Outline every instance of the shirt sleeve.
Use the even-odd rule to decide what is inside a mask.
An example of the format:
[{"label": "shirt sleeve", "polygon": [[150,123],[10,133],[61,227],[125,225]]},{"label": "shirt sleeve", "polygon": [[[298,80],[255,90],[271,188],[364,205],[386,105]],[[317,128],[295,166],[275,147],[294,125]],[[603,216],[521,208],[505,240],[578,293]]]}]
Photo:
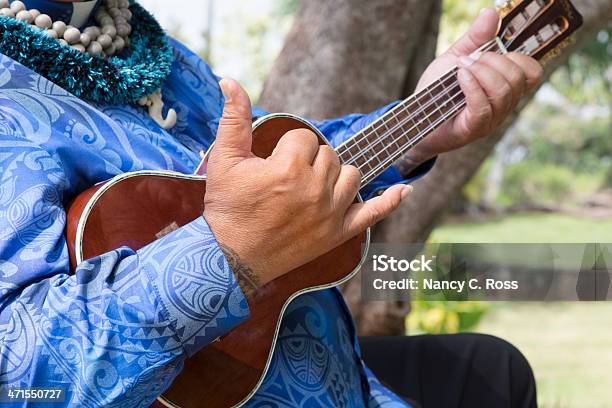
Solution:
[{"label": "shirt sleeve", "polygon": [[18,155],[5,148],[0,177],[0,392],[5,396],[8,389],[46,387],[65,389],[65,405],[116,406],[142,407],[148,405],[168,387],[181,370],[184,360],[218,337],[229,332],[249,316],[248,306],[231,269],[204,218],[200,218],[138,251],[124,247],[83,262],[73,271],[69,270],[66,242],[64,236],[65,212],[63,207],[61,165],[44,151],[21,149]]},{"label": "shirt sleeve", "polygon": [[[387,112],[396,106],[400,102],[394,102],[367,114],[352,114],[337,118],[318,122],[316,121],[311,121],[323,134],[335,148],[375,121]],[[434,158],[417,167],[407,178],[404,178],[396,167],[392,166],[362,189],[361,194],[364,199],[368,199],[395,184],[408,184],[413,182],[422,177],[432,169],[437,158]],[[266,112],[259,108],[253,107],[253,117],[256,118],[266,115]]]}]

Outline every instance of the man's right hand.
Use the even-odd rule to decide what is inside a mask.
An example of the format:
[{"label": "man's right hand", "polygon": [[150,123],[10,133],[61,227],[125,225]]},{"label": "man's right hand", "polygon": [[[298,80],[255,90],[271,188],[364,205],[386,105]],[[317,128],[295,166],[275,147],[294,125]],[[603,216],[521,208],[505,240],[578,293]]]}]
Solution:
[{"label": "man's right hand", "polygon": [[393,186],[382,195],[362,204],[354,204],[360,185],[360,172],[353,166],[341,166],[335,151],[326,145],[320,146],[316,134],[307,130],[290,131],[282,137],[272,155],[265,159],[257,157],[251,152],[252,138],[251,104],[248,96],[236,81],[224,79],[220,84],[226,101],[214,146],[211,152],[208,165],[204,216],[220,244],[242,270],[249,270],[260,284],[264,284],[320,256],[362,232],[391,213],[411,190],[409,186]]}]

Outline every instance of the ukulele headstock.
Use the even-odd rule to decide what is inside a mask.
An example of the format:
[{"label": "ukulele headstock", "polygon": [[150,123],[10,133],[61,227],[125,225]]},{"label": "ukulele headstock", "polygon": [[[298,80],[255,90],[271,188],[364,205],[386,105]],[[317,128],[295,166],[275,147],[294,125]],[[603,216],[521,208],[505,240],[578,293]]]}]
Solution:
[{"label": "ukulele headstock", "polygon": [[536,59],[544,61],[555,56],[566,46],[571,42],[571,35],[583,24],[583,18],[573,5],[570,0],[500,0],[497,5],[501,20],[498,36],[509,52],[515,51],[523,53]]}]

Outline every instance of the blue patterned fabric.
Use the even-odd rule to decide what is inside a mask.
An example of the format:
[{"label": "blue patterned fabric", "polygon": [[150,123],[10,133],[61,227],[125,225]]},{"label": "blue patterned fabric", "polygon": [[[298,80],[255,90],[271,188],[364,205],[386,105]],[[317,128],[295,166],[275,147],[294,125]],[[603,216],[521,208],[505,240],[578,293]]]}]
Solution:
[{"label": "blue patterned fabric", "polygon": [[[175,62],[163,92],[166,104],[177,110],[178,124],[166,133],[141,108],[134,106],[90,105],[0,53],[0,391],[38,387],[66,388],[66,407],[145,407],[167,388],[181,369],[185,359],[222,334],[227,333],[248,318],[250,309],[207,223],[202,217],[140,250],[121,248],[80,264],[75,271],[70,271],[64,234],[67,203],[86,188],[124,172],[148,169],[164,169],[192,174],[199,161],[198,153],[212,144],[224,103],[216,77],[204,62],[177,42],[173,42]],[[362,363],[350,314],[338,290],[325,290],[301,296],[286,310],[271,367],[260,390],[247,406],[259,407],[387,407],[406,406],[395,395],[380,385]],[[319,124],[335,145],[383,113],[388,107],[368,115],[353,115]],[[401,180],[393,169],[375,183],[378,187]],[[39,404],[56,407],[62,404]]]}]

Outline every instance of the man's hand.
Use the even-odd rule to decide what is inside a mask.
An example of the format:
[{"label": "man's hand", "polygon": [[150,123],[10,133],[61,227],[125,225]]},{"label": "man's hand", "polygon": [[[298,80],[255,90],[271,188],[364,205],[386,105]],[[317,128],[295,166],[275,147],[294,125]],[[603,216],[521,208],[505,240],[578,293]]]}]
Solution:
[{"label": "man's hand", "polygon": [[426,138],[406,155],[403,172],[441,153],[459,148],[491,133],[517,105],[523,95],[537,86],[542,74],[542,68],[536,60],[518,53],[511,53],[502,56],[492,52],[487,52],[479,56],[477,60],[469,56],[495,36],[499,21],[497,13],[492,9],[484,9],[467,33],[444,54],[435,60],[424,73],[418,85],[417,90],[426,86],[438,78],[454,66],[459,66],[458,79],[462,90],[466,97],[467,106],[461,113]]},{"label": "man's hand", "polygon": [[264,160],[251,153],[252,140],[251,107],[249,97],[235,81],[223,80],[220,84],[225,97],[225,106],[208,166],[204,216],[236,273],[246,275],[246,281],[253,286],[265,283],[320,256],[360,233],[392,212],[412,188],[405,186],[394,186],[381,196],[362,204],[353,204],[360,185],[360,172],[353,166],[341,166],[337,155],[329,146],[319,146],[316,135],[312,131],[298,130],[289,132],[282,137],[272,155]]}]

